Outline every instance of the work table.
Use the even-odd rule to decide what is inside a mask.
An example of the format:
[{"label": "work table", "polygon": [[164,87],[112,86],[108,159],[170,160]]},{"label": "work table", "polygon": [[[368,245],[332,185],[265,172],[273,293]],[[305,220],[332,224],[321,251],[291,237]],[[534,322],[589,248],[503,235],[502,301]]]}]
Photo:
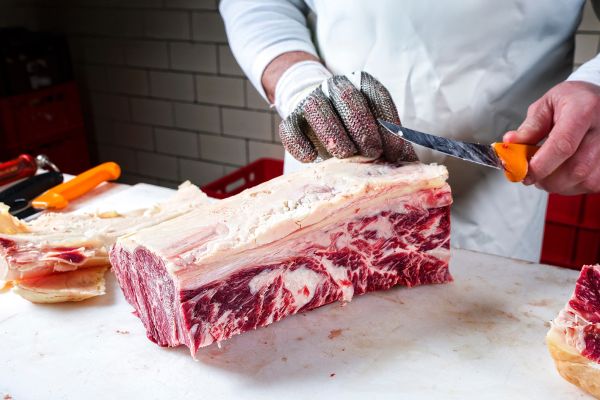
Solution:
[{"label": "work table", "polygon": [[[0,393],[16,399],[190,399],[194,398],[241,399],[399,398],[414,399],[586,399],[586,395],[559,377],[543,341],[550,323],[570,296],[578,275],[576,271],[528,263],[453,248],[450,268],[455,280],[452,284],[407,288],[399,287],[358,297],[345,305],[337,303],[291,317],[267,327],[238,336],[222,343],[200,349],[194,361],[186,347],[172,349],[160,348],[146,338],[144,328],[124,298],[112,274],[108,274],[106,295],[79,303],[34,305],[11,293],[0,294]],[[144,185],[129,189],[119,186],[105,188],[102,197],[81,202],[73,208],[113,207],[134,208],[169,196],[170,190]]]}]

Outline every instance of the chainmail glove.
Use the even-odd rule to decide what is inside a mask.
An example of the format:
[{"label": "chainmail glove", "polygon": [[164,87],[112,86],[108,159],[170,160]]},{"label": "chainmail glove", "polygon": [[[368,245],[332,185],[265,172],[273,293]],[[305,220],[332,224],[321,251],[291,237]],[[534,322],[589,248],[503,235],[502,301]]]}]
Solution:
[{"label": "chainmail glove", "polygon": [[[347,76],[343,75],[331,76],[315,86],[308,84],[294,95],[297,103],[289,113],[282,110],[292,102],[286,101],[283,105],[275,103],[284,118],[279,127],[279,132],[282,143],[288,152],[295,158],[304,163],[331,157],[344,158],[357,154],[369,157],[378,157],[382,155],[390,162],[417,160],[416,154],[409,143],[387,131],[377,123],[377,118],[400,124],[400,120],[391,96],[385,87],[371,75],[365,72],[356,72]],[[280,94],[279,82],[275,97]],[[318,67],[310,65],[313,69]]]}]

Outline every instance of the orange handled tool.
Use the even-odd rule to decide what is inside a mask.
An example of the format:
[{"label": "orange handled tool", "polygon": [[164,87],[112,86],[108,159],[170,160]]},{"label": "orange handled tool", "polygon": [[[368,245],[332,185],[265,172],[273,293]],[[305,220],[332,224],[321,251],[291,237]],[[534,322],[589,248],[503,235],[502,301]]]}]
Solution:
[{"label": "orange handled tool", "polygon": [[539,146],[511,143],[493,143],[492,147],[501,161],[504,167],[506,177],[512,182],[520,182],[527,176],[529,162],[533,155],[539,150]]},{"label": "orange handled tool", "polygon": [[61,209],[67,206],[70,200],[78,198],[91,190],[101,183],[106,181],[115,180],[119,178],[121,171],[119,166],[113,162],[106,162],[88,170],[78,175],[74,178],[47,191],[33,200],[31,206],[37,209],[46,209],[50,208],[57,209]]}]

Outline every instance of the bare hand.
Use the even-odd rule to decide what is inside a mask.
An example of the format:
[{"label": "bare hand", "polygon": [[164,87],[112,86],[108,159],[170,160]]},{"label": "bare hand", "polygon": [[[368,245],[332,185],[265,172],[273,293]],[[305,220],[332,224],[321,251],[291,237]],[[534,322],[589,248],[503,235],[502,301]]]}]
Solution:
[{"label": "bare hand", "polygon": [[534,184],[540,188],[551,192],[569,195],[600,192],[600,86],[580,81],[566,81],[555,86],[529,107],[526,119],[516,131],[507,132],[503,138],[505,142],[532,144],[537,144],[543,139],[548,138],[530,161],[528,173],[523,183],[527,185]]}]

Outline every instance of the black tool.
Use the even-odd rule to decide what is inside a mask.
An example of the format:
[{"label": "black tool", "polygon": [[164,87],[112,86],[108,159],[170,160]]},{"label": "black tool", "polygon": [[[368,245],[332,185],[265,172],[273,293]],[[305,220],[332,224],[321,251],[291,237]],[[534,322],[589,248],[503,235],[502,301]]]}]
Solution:
[{"label": "black tool", "polygon": [[46,172],[29,178],[9,187],[0,193],[0,202],[4,203],[10,207],[9,211],[12,215],[16,215],[23,209],[28,206],[31,201],[42,193],[63,182],[63,174],[59,172]]}]

